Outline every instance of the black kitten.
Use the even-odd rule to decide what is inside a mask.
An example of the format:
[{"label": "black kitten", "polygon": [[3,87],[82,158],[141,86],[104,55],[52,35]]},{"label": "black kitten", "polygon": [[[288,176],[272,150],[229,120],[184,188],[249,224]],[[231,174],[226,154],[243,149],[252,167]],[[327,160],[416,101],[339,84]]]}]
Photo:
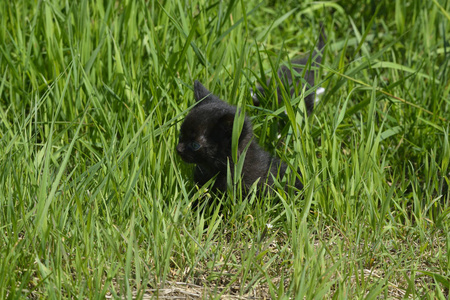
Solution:
[{"label": "black kitten", "polygon": [[[305,81],[307,82],[306,91],[312,87],[314,87],[315,69],[319,67],[319,65],[322,61],[322,53],[326,40],[326,36],[323,30],[323,26],[321,26],[321,32],[317,46],[319,51],[314,50],[312,54],[309,54],[305,57],[293,60],[291,63],[292,67],[292,72],[288,66],[283,65],[277,72],[277,74],[286,91],[293,97],[296,90],[301,91]],[[260,102],[265,96],[266,90],[262,87],[258,85],[257,90],[258,90],[255,94],[251,89],[252,98],[255,106],[259,106]],[[304,99],[308,115],[313,111],[315,99],[315,92],[308,94]],[[276,83],[277,89],[278,102],[282,103],[282,93],[277,81]],[[308,67],[310,60],[311,62],[311,67],[305,70],[304,81],[301,79],[305,67]],[[267,81],[267,87],[271,88],[271,80],[270,77]]]},{"label": "black kitten", "polygon": [[[214,187],[223,192],[227,191],[227,167],[229,163],[232,175],[234,171],[234,165],[231,153],[233,123],[237,109],[223,101],[214,95],[199,82],[194,81],[194,93],[197,104],[189,113],[181,126],[179,140],[176,150],[184,161],[196,164],[194,179],[197,184],[203,185],[216,175]],[[276,177],[278,173],[282,177],[285,173],[287,168],[286,164],[275,158],[261,148],[254,139],[251,122],[246,116],[238,144],[238,157],[248,145],[242,172],[242,182],[246,192],[258,178],[259,190],[264,190],[264,184],[270,186],[274,184],[272,175]],[[294,186],[298,189],[302,189],[303,185],[297,178]]]}]

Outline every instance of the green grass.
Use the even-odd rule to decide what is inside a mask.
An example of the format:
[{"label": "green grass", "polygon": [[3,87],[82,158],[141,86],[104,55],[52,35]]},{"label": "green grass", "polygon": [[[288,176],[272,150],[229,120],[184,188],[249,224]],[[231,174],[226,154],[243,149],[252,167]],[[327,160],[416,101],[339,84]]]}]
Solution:
[{"label": "green grass", "polygon": [[[174,296],[209,298],[368,299],[383,298],[448,299],[450,284],[450,144],[450,54],[450,2],[445,0],[419,1],[287,1],[90,1],[22,1],[0,1],[0,299],[33,298],[71,298],[90,299]],[[192,167],[182,162],[175,152],[180,122],[194,102],[191,86],[196,78],[227,102],[241,105],[252,118],[255,133],[265,148],[302,170],[305,188],[299,195],[279,193],[269,198],[243,197],[238,188],[226,196],[216,195],[205,187],[195,187],[191,179]],[[328,37],[320,78],[315,82],[326,89],[312,117],[305,119],[299,107],[300,97],[280,108],[273,103],[263,109],[250,106],[249,88],[274,72],[279,64],[313,48],[322,21]],[[204,210],[191,207],[198,201]]]}]

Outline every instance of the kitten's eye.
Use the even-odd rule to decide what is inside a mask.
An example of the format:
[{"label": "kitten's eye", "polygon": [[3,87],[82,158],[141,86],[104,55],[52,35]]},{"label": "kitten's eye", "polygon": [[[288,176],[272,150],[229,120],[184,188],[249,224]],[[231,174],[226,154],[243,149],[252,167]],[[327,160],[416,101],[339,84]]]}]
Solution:
[{"label": "kitten's eye", "polygon": [[194,151],[195,151],[199,150],[201,146],[200,145],[199,143],[195,142],[191,142],[189,145],[190,148]]}]

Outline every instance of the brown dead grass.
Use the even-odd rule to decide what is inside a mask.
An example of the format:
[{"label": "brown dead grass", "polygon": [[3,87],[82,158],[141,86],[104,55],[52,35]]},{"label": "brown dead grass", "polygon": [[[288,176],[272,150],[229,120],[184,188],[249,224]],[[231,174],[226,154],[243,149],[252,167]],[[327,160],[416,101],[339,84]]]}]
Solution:
[{"label": "brown dead grass", "polygon": [[[355,245],[351,243],[352,239],[344,236],[341,231],[329,228],[313,236],[314,249],[319,250],[325,243],[328,248],[328,254],[324,257],[330,268],[336,260],[340,240],[344,242],[339,247],[344,247],[341,251],[346,254],[345,263],[346,269],[338,268],[332,278],[346,285],[350,297],[357,296],[364,286],[372,287],[387,276],[389,276],[383,287],[384,292],[380,295],[380,299],[405,299],[413,299],[414,295],[407,293],[409,278],[413,278],[414,288],[419,295],[428,290],[433,290],[435,282],[433,278],[420,272],[420,270],[432,272],[436,272],[442,262],[434,259],[439,251],[445,248],[445,238],[437,233],[432,244],[427,247],[414,240],[414,236],[406,236],[403,241],[390,241],[388,236],[377,245]],[[206,261],[198,264],[195,270],[172,270],[169,280],[155,288],[148,287],[145,291],[141,291],[139,296],[136,290],[133,295],[137,298],[152,299],[271,299],[268,282],[263,276],[252,286],[248,286],[252,278],[248,278],[246,283],[241,281],[241,255],[250,245],[241,245],[237,248],[234,242],[229,248],[224,248],[218,254],[222,256],[214,268],[208,268]],[[278,233],[276,239],[266,245],[267,252],[262,260],[262,264],[277,255],[277,263],[272,264],[267,271],[274,286],[278,287],[283,279],[284,290],[288,290],[293,272],[292,263],[287,260],[285,252],[282,259],[279,255],[279,251],[286,242],[286,234]],[[228,261],[225,273],[223,263],[230,250],[235,258],[233,264]],[[346,270],[354,273],[355,266],[361,266],[357,271],[349,277],[342,273]],[[332,298],[335,292],[336,286],[332,286],[326,297]],[[443,294],[448,297],[448,291],[441,284],[440,288]],[[187,279],[183,280],[188,273],[194,274]]]}]

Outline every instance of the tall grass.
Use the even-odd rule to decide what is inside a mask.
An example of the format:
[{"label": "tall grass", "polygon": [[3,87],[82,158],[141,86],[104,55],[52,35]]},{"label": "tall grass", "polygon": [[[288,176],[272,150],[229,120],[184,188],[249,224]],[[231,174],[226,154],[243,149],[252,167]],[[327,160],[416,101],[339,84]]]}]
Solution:
[{"label": "tall grass", "polygon": [[[347,1],[343,2],[285,1],[46,1],[0,1],[0,299],[29,298],[145,298],[165,295],[207,298],[243,297],[297,299],[412,298],[447,299],[450,287],[449,170],[450,150],[449,1]],[[196,78],[227,102],[240,105],[252,118],[255,133],[264,147],[300,169],[305,189],[298,194],[281,192],[262,199],[254,193],[245,198],[238,188],[227,195],[217,195],[207,187],[193,186],[192,167],[182,162],[175,152],[180,121],[194,103],[191,85]],[[328,37],[322,67],[315,84],[326,88],[311,118],[302,113],[302,95],[280,107],[274,102],[255,108],[250,101],[249,88],[271,76],[281,63],[314,48],[322,22]]]}]

